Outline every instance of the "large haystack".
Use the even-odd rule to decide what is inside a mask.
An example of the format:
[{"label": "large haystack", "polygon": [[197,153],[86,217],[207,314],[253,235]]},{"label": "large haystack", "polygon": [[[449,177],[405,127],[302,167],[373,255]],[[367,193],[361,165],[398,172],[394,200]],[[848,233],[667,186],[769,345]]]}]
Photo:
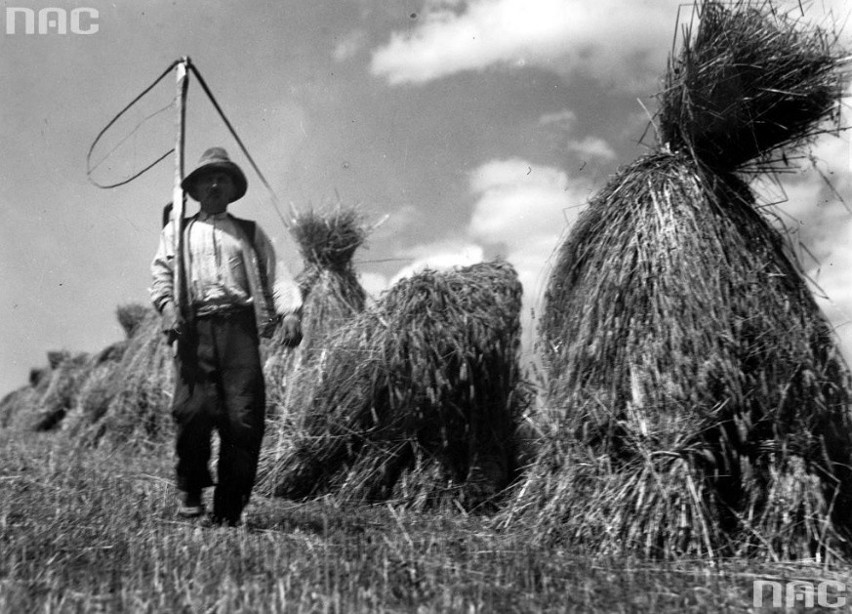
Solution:
[{"label": "large haystack", "polygon": [[[548,384],[548,414],[540,417],[545,432],[540,455],[522,484],[505,518],[531,517],[543,536],[574,540],[598,551],[634,551],[661,556],[761,552],[770,556],[810,556],[843,547],[852,527],[851,421],[849,412],[850,376],[829,329],[781,235],[754,206],[754,196],[732,171],[818,133],[817,123],[838,103],[838,55],[825,35],[805,32],[773,12],[769,2],[726,5],[704,2],[698,32],[671,68],[660,114],[665,142],[659,151],[622,170],[592,202],[560,248],[548,288],[540,330]],[[805,67],[814,55],[822,58],[812,70]]]},{"label": "large haystack", "polygon": [[327,356],[313,372],[316,383],[292,445],[267,471],[260,487],[281,496],[301,498],[332,491],[346,501],[372,501],[398,498],[416,504],[451,496],[473,506],[488,498],[506,483],[513,456],[512,439],[517,419],[513,394],[518,378],[519,316],[522,291],[515,272],[507,263],[480,264],[451,273],[425,272],[397,284],[372,307],[343,326],[327,343]]}]

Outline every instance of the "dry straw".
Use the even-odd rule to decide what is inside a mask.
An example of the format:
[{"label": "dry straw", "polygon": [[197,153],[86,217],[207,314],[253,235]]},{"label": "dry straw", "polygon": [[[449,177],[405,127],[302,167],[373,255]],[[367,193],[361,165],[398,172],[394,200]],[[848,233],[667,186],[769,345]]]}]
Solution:
[{"label": "dry straw", "polygon": [[276,495],[301,498],[334,491],[342,501],[402,500],[407,503],[424,505],[446,497],[473,506],[491,497],[506,481],[514,453],[512,439],[518,415],[513,394],[518,377],[517,360],[521,290],[515,271],[506,263],[490,263],[446,273],[425,272],[399,282],[373,306],[341,327],[327,345],[327,354],[321,365],[314,363],[313,378],[317,383],[303,399],[305,408],[293,439],[268,467],[260,486]]},{"label": "dry straw", "polygon": [[[821,47],[831,58],[812,70],[804,68],[824,34],[799,30],[766,2],[702,3],[699,31],[670,70],[661,115],[662,133],[674,150],[648,155],[622,171],[595,197],[559,249],[548,287],[539,332],[547,372],[547,411],[540,414],[541,450],[502,520],[531,519],[543,539],[566,539],[598,551],[635,552],[657,556],[759,554],[771,557],[830,556],[848,548],[852,488],[848,369],[784,239],[756,209],[750,188],[728,171],[755,159],[767,159],[780,145],[796,145],[820,131],[818,124],[837,103],[837,52]],[[761,75],[732,89],[733,75],[749,75],[759,66]]]},{"label": "dry straw", "polygon": [[8,426],[41,431],[60,428],[73,436],[77,437],[106,414],[109,403],[121,387],[127,383],[128,377],[120,372],[127,347],[149,316],[150,309],[136,304],[121,306],[117,309],[117,317],[128,339],[115,343],[94,354],[82,353],[73,355],[66,351],[48,352],[48,368],[32,370],[29,384],[14,392],[0,402],[0,426]]},{"label": "dry straw", "polygon": [[125,306],[118,309],[119,320],[129,338],[104,350],[101,361],[93,368],[82,385],[75,409],[65,429],[83,444],[94,445],[106,442],[112,445],[144,445],[161,443],[169,439],[173,431],[169,409],[174,382],[172,351],[161,331],[160,317],[153,309],[136,306]]},{"label": "dry straw", "polygon": [[798,7],[789,14],[780,13],[770,0],[740,0],[733,3],[704,2],[696,5],[700,24],[695,35],[687,28],[683,47],[678,57],[670,61],[662,94],[659,121],[663,140],[676,150],[688,150],[705,164],[727,171],[745,166],[755,169],[777,168],[789,152],[781,149],[809,140],[826,131],[821,119],[838,118],[838,100],[843,90],[842,68],[848,60],[837,46],[837,36],[823,29],[806,27]]},{"label": "dry straw", "polygon": [[357,207],[338,203],[333,206],[307,210],[296,215],[291,231],[303,257],[304,267],[297,279],[303,302],[301,313],[303,340],[296,349],[282,346],[283,328],[276,331],[269,348],[264,370],[267,383],[268,421],[259,470],[260,490],[269,489],[263,485],[273,483],[279,461],[290,449],[318,381],[317,372],[323,362],[327,341],[342,325],[365,308],[366,294],[358,279],[352,263],[353,254],[364,242],[370,231],[364,217]]},{"label": "dry straw", "polygon": [[80,372],[88,357],[85,353],[73,357],[66,351],[50,351],[48,355],[48,365],[43,368],[32,368],[30,374],[29,383],[6,395],[0,402],[0,427],[29,430],[51,430],[61,421],[73,401],[74,383],[79,377]]},{"label": "dry straw", "polygon": [[303,257],[304,267],[297,279],[302,299],[301,319],[303,339],[297,349],[290,349],[282,345],[284,330],[279,327],[270,343],[264,368],[267,381],[268,404],[273,418],[266,445],[278,448],[290,437],[291,429],[289,423],[301,410],[301,399],[314,384],[309,366],[313,361],[321,358],[325,337],[335,331],[350,318],[364,309],[367,294],[358,280],[352,261],[355,252],[364,242],[370,231],[358,207],[339,204],[319,209],[310,209],[295,216],[291,231]]}]

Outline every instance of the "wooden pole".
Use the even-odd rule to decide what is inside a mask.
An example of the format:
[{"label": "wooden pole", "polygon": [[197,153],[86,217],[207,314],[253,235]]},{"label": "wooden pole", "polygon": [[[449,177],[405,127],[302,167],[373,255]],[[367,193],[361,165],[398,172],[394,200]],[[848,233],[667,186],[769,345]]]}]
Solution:
[{"label": "wooden pole", "polygon": [[172,216],[175,232],[175,246],[174,289],[173,293],[181,330],[186,334],[192,315],[188,303],[188,292],[186,278],[186,266],[184,250],[184,242],[183,221],[185,213],[185,195],[181,185],[184,175],[185,122],[186,114],[186,99],[188,87],[190,59],[185,56],[177,65],[176,70],[177,92],[176,102],[177,116],[177,133],[175,147],[175,166],[173,196]]}]

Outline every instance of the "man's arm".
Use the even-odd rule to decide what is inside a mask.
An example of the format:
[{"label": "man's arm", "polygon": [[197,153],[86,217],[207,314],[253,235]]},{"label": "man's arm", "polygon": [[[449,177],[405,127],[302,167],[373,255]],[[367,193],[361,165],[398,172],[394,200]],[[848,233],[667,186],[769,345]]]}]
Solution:
[{"label": "man's arm", "polygon": [[261,228],[256,226],[255,247],[259,258],[266,271],[267,280],[270,286],[269,290],[274,302],[276,313],[283,316],[292,314],[297,315],[301,314],[302,302],[301,292],[285,263],[276,259],[275,250],[269,238]]},{"label": "man's arm", "polygon": [[162,230],[157,251],[151,264],[152,284],[149,290],[152,303],[157,311],[162,315],[162,330],[169,338],[170,343],[179,333],[177,312],[174,301],[174,229],[173,223],[169,222]]},{"label": "man's arm", "polygon": [[150,267],[152,278],[152,283],[149,289],[150,297],[153,305],[157,311],[162,313],[164,305],[174,301],[174,268],[175,264],[174,257],[174,240],[173,225],[170,221],[163,229],[160,235],[158,248]]},{"label": "man's arm", "polygon": [[284,333],[284,344],[292,346],[298,345],[302,338],[301,327],[302,296],[298,285],[292,277],[286,264],[276,259],[274,247],[265,232],[257,224],[254,245],[259,259],[266,272],[266,279],[269,286],[268,290],[273,298],[276,313],[282,316],[282,326]]}]

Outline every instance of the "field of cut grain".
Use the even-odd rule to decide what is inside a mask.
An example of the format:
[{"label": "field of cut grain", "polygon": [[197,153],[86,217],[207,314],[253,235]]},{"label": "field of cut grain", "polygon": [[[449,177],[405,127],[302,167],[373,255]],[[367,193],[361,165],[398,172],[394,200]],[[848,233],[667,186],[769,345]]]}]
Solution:
[{"label": "field of cut grain", "polygon": [[303,504],[257,497],[249,507],[245,526],[235,529],[211,529],[175,520],[170,455],[161,448],[131,452],[76,448],[64,437],[4,430],[0,438],[0,612],[477,612],[756,612],[752,605],[752,584],[755,579],[826,579],[847,583],[850,576],[806,564],[757,564],[735,559],[712,565],[705,561],[681,561],[675,564],[641,560],[601,558],[566,547],[539,548],[530,545],[528,525],[497,532],[486,519],[453,511],[416,514],[384,505],[340,508],[328,500]]}]

